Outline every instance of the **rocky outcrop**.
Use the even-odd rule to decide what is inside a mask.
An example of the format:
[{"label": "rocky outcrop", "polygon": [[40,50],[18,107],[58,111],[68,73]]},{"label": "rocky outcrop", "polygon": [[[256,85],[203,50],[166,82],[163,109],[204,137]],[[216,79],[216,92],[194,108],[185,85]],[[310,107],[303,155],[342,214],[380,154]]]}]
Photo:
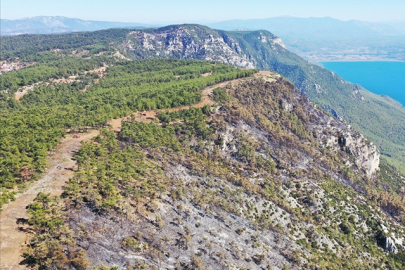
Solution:
[{"label": "rocky outcrop", "polygon": [[398,250],[393,240],[389,237],[388,236],[385,240],[384,249],[387,251],[395,254],[398,253]]},{"label": "rocky outcrop", "polygon": [[[380,159],[380,154],[376,146],[357,131],[352,128],[343,121],[322,113],[312,106],[308,106],[308,113],[311,114],[316,115],[317,121],[314,121],[309,124],[314,134],[321,144],[328,148],[332,148],[338,151],[347,152],[348,164],[351,163],[351,157],[354,161],[354,163],[360,170],[364,171],[369,178],[374,176],[379,169]],[[283,100],[281,106],[288,112],[290,111],[292,102],[289,103],[285,100]],[[298,105],[292,105],[296,107]]]},{"label": "rocky outcrop", "polygon": [[120,47],[129,55],[136,58],[166,58],[197,59],[224,62],[238,67],[251,69],[262,66],[263,58],[271,58],[271,55],[264,55],[252,53],[246,48],[246,40],[250,40],[250,42],[256,42],[258,46],[266,48],[266,54],[271,53],[278,53],[287,49],[281,39],[266,31],[246,32],[246,36],[241,39],[239,36],[234,36],[228,32],[213,30],[207,27],[192,25],[176,25],[153,30],[140,30],[132,31],[128,36],[126,40]]},{"label": "rocky outcrop", "polygon": [[341,148],[343,149],[355,158],[355,162],[358,167],[364,170],[369,177],[370,177],[379,169],[380,155],[378,150],[376,146],[371,142],[364,138],[365,137],[352,129],[346,131],[339,137],[338,142]]},{"label": "rocky outcrop", "polygon": [[217,61],[228,63],[235,66],[246,68],[254,68],[254,64],[246,55],[239,53],[242,51],[239,45],[232,40],[225,41],[225,39],[212,30],[199,27],[200,32],[196,32],[196,29],[190,26],[186,27],[178,26],[159,29],[150,33],[143,31],[134,31],[129,34],[129,42],[124,45],[125,50],[131,54],[140,55],[148,55],[151,57],[160,57],[164,58],[171,57],[189,59],[199,59]]}]

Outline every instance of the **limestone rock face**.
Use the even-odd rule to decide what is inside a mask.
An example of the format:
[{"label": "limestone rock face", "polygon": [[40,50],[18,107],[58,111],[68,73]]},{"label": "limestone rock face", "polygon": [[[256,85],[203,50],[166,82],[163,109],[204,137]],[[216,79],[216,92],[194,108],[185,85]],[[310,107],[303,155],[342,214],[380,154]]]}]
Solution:
[{"label": "limestone rock face", "polygon": [[376,147],[373,143],[366,140],[363,135],[356,132],[346,132],[340,139],[340,143],[341,147],[345,148],[346,151],[355,157],[355,162],[358,167],[363,169],[367,174],[370,178],[379,168],[380,156],[379,152]]},{"label": "limestone rock face", "polygon": [[242,50],[237,43],[230,40],[225,43],[225,39],[217,35],[213,32],[195,33],[194,29],[187,28],[179,26],[180,27],[163,29],[158,32],[148,33],[141,31],[133,31],[130,35],[132,42],[125,45],[125,49],[136,54],[140,50],[152,57],[172,57],[188,59],[198,59],[218,61],[245,68],[254,68],[254,63],[248,59],[246,55],[238,53]]},{"label": "limestone rock face", "polygon": [[290,112],[292,111],[293,107],[293,105],[286,100],[284,98],[281,103],[282,106],[285,111]]},{"label": "limestone rock face", "polygon": [[318,116],[324,121],[311,124],[314,131],[322,144],[326,147],[335,149],[336,151],[340,150],[346,153],[354,159],[353,161],[357,168],[365,172],[368,177],[372,177],[379,170],[380,158],[380,154],[376,146],[362,135],[344,122],[329,116],[326,117]]},{"label": "limestone rock face", "polygon": [[273,38],[273,43],[276,44],[280,45],[282,48],[287,49],[286,45],[285,45],[281,39],[282,38],[275,38],[274,40]]},{"label": "limestone rock face", "polygon": [[[246,48],[242,48],[245,44],[239,40],[234,36],[228,35],[226,32],[213,30],[206,27],[191,25],[180,25],[176,26],[171,26],[149,31],[145,30],[140,30],[132,31],[125,42],[120,47],[129,55],[136,58],[166,58],[195,59],[224,62],[239,67],[252,69],[261,66],[262,56],[249,53]],[[286,50],[286,47],[280,38],[266,31],[257,31],[251,34],[246,38],[259,42],[258,46],[263,46],[276,54]],[[270,58],[270,55],[262,57]]]},{"label": "limestone rock face", "polygon": [[384,249],[387,250],[387,251],[395,254],[398,253],[398,250],[393,240],[389,237],[387,237],[385,241]]}]

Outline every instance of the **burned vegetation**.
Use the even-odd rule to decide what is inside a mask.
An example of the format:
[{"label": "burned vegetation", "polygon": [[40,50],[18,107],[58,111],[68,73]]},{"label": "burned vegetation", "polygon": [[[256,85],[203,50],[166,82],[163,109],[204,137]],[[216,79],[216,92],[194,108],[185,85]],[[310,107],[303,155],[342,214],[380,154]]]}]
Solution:
[{"label": "burned vegetation", "polygon": [[[104,128],[95,140],[84,144],[76,155],[78,167],[75,176],[69,181],[61,198],[54,198],[41,193],[28,210],[31,217],[29,221],[35,232],[24,253],[26,265],[40,269],[303,269],[402,269],[401,246],[387,257],[386,242],[402,239],[404,233],[401,225],[389,222],[390,218],[401,221],[401,210],[390,216],[379,209],[382,200],[375,201],[375,196],[380,195],[378,169],[373,165],[379,161],[377,148],[344,123],[324,113],[311,103],[290,83],[276,74],[267,74],[247,78],[213,90],[211,98],[216,105],[170,112],[160,111],[157,119],[149,123],[138,122],[135,117],[123,123],[119,134]],[[402,210],[402,203],[395,206]]]}]

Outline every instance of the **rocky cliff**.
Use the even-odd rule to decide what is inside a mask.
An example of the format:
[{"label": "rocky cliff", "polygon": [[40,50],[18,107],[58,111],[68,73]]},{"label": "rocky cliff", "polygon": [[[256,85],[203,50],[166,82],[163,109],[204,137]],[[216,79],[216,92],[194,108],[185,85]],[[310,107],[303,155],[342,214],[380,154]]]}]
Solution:
[{"label": "rocky cliff", "polygon": [[[157,29],[132,31],[119,47],[131,57],[136,58],[170,58],[211,60],[224,62],[242,68],[256,68],[275,71],[287,78],[303,93],[312,101],[320,105],[326,110],[352,124],[354,128],[358,130],[382,149],[384,154],[395,158],[398,163],[405,164],[403,157],[405,152],[404,140],[398,132],[392,133],[393,128],[404,131],[405,127],[401,119],[405,116],[403,109],[387,102],[381,102],[380,98],[358,86],[345,81],[336,74],[317,65],[312,64],[287,50],[281,39],[267,31],[252,31],[230,32],[215,30],[200,25],[178,25]],[[375,170],[375,165],[369,164],[371,170]],[[388,138],[385,134],[391,134]],[[372,151],[364,155],[371,154]]]},{"label": "rocky cliff", "polygon": [[[122,48],[130,55],[140,58],[167,58],[172,57],[184,59],[193,59],[210,60],[224,62],[238,67],[247,68],[253,68],[262,66],[262,60],[252,55],[246,47],[246,44],[241,44],[239,39],[224,31],[218,31],[205,27],[197,25],[181,25],[177,26],[170,26],[154,30],[136,31],[129,33],[126,42],[122,44]],[[286,48],[281,39],[266,31],[259,31],[250,33],[250,39],[254,39],[259,43],[275,51],[280,50],[285,50]]]}]

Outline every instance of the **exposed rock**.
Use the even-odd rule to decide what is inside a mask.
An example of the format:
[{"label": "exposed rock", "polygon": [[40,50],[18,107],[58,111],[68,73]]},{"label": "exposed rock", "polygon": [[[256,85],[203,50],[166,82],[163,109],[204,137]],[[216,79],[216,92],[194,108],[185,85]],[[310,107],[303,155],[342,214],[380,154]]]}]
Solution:
[{"label": "exposed rock", "polygon": [[[246,45],[234,36],[230,35],[226,32],[213,30],[206,27],[191,25],[176,25],[148,31],[142,30],[132,31],[128,36],[127,40],[121,45],[122,49],[135,58],[152,58],[156,57],[163,58],[198,59],[224,62],[238,67],[247,68],[255,68],[261,66],[262,58],[271,59],[272,55],[253,55],[245,48],[240,47]],[[269,54],[276,53],[281,53],[281,51],[286,51],[286,47],[280,38],[266,31],[258,31],[251,33],[247,33],[249,39],[253,38],[260,42],[260,46],[264,46],[271,50]]]},{"label": "exposed rock", "polygon": [[356,84],[354,84],[353,87],[352,97],[355,99],[363,101],[365,100],[365,97],[362,95],[360,91],[363,88],[360,85]]},{"label": "exposed rock", "polygon": [[283,108],[286,112],[291,112],[293,108],[293,105],[286,100],[284,98],[281,103],[281,104]]},{"label": "exposed rock", "polygon": [[353,156],[355,157],[355,161],[356,165],[364,170],[370,178],[379,168],[380,154],[376,146],[371,142],[365,139],[363,135],[360,134],[352,129],[343,133],[339,139],[339,143],[342,148]]},{"label": "exposed rock", "polygon": [[276,38],[271,41],[275,44],[276,44],[280,45],[282,48],[287,49],[286,45],[285,45],[281,39],[282,38]]},{"label": "exposed rock", "polygon": [[[208,31],[201,34],[194,32],[193,28],[187,28],[180,26],[173,28],[164,28],[152,33],[147,33],[143,31],[134,31],[130,33],[129,37],[132,42],[124,45],[124,49],[137,55],[141,49],[144,54],[165,57],[172,57],[190,59],[200,59],[218,61],[245,68],[254,68],[254,63],[245,55],[237,53],[241,51],[238,44],[232,40],[225,41],[225,39]],[[196,40],[196,33],[198,39]]]},{"label": "exposed rock", "polygon": [[398,250],[394,242],[391,238],[392,237],[387,237],[385,240],[384,249],[387,250],[387,251],[395,254],[398,253]]}]

